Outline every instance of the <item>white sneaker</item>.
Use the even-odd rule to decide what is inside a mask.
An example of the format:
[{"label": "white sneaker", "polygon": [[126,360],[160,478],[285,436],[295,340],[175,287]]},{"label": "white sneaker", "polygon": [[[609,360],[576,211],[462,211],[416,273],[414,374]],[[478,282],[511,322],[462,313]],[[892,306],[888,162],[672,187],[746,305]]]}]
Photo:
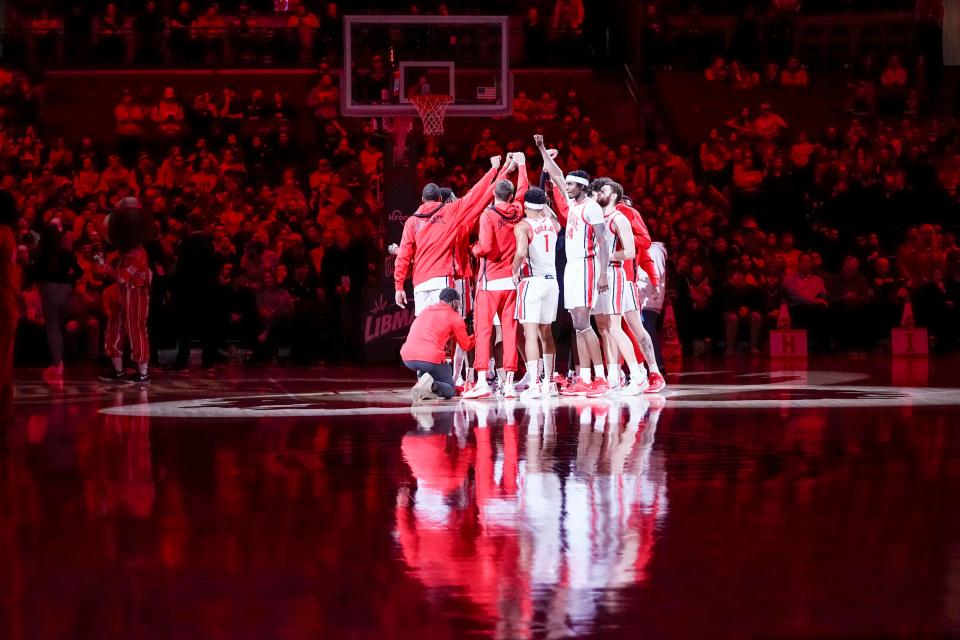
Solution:
[{"label": "white sneaker", "polygon": [[480,381],[471,388],[463,393],[463,398],[468,399],[486,398],[491,396],[492,392],[485,378],[480,378]]},{"label": "white sneaker", "polygon": [[434,380],[430,374],[424,372],[412,389],[412,398],[415,403],[420,402],[435,397],[432,391],[432,387]]},{"label": "white sneaker", "polygon": [[522,391],[530,387],[530,377],[528,373],[525,373],[523,377],[519,380],[515,382],[514,386],[518,391]]},{"label": "white sneaker", "polygon": [[536,399],[540,398],[542,394],[541,390],[540,385],[532,385],[520,393],[520,398],[523,400],[527,400]]},{"label": "white sneaker", "polygon": [[548,380],[542,383],[542,392],[543,397],[559,397],[560,394],[556,383]]},{"label": "white sneaker", "polygon": [[518,394],[514,385],[509,383],[505,383],[503,387],[502,397],[506,399],[514,399],[518,397]]},{"label": "white sneaker", "polygon": [[625,387],[619,390],[620,395],[625,396],[634,396],[641,395],[649,385],[648,385],[645,378],[643,381],[632,381]]}]

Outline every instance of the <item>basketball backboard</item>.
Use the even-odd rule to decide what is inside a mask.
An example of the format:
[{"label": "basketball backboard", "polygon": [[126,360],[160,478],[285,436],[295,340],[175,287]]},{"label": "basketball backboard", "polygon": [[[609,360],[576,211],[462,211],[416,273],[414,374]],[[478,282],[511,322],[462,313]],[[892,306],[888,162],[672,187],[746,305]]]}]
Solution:
[{"label": "basketball backboard", "polygon": [[447,109],[447,116],[495,116],[511,114],[512,90],[510,85],[508,19],[504,16],[446,16],[353,15],[344,17],[344,71],[341,77],[341,112],[347,116],[417,116],[417,111],[408,99],[414,95],[452,95],[454,100]]}]

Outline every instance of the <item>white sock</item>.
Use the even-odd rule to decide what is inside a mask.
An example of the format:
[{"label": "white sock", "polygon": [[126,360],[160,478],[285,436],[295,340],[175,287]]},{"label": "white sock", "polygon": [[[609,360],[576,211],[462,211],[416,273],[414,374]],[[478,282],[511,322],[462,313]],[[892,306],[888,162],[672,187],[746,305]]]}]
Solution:
[{"label": "white sock", "polygon": [[111,362],[114,368],[114,370],[119,372],[123,370],[123,357],[112,357]]},{"label": "white sock", "polygon": [[455,351],[453,362],[453,375],[454,379],[459,381],[462,380],[462,373],[466,357],[466,353],[457,344]]},{"label": "white sock", "polygon": [[591,370],[588,368],[580,368],[580,377],[582,381],[589,384],[591,381]]},{"label": "white sock", "polygon": [[139,372],[141,376],[143,376],[147,375],[148,367],[148,363],[143,363],[145,364],[138,364],[137,367]]},{"label": "white sock", "polygon": [[535,376],[538,369],[538,361],[527,361],[526,364],[527,371],[527,375],[530,375],[529,384],[534,385],[538,383],[539,378]]},{"label": "white sock", "polygon": [[506,376],[505,375],[505,370],[501,367],[496,369],[497,378],[501,385],[504,381]]},{"label": "white sock", "polygon": [[620,374],[621,372],[621,366],[618,364],[607,364],[607,378],[609,382],[613,385],[619,385],[621,378]]},{"label": "white sock", "polygon": [[515,372],[513,371],[505,371],[505,384],[511,386],[514,384],[514,380]]},{"label": "white sock", "polygon": [[594,375],[599,379],[605,379],[604,368],[602,364],[600,365],[594,365]]},{"label": "white sock", "polygon": [[645,363],[650,374],[660,374],[659,368],[655,360],[654,361]]},{"label": "white sock", "polygon": [[556,354],[545,354],[542,360],[544,374],[542,379],[546,382],[552,382],[555,366]]},{"label": "white sock", "polygon": [[465,382],[469,384],[470,383],[472,383],[474,376],[474,369],[470,367],[466,367],[466,377]]},{"label": "white sock", "polygon": [[631,379],[631,383],[635,382],[639,383],[643,376],[643,371],[641,365],[638,363],[629,365]]}]

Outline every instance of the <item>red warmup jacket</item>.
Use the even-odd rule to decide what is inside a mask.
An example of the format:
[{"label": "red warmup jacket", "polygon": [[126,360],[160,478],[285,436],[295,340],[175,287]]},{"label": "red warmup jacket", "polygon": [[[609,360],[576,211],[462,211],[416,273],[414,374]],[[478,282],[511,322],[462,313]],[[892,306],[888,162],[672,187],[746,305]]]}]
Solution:
[{"label": "red warmup jacket", "polygon": [[410,272],[412,263],[412,274],[414,287],[432,278],[456,276],[457,272],[455,253],[459,226],[472,226],[493,196],[494,178],[498,173],[492,167],[463,198],[451,203],[425,202],[405,222],[394,270],[395,289],[399,291]]},{"label": "red warmup jacket", "polygon": [[474,249],[474,254],[481,259],[478,277],[478,288],[483,289],[486,281],[512,277],[512,267],[516,249],[515,225],[524,218],[523,199],[529,186],[526,170],[520,169],[518,177],[518,184],[514,200],[511,204],[492,205],[483,212],[480,219],[479,241]]},{"label": "red warmup jacket", "polygon": [[400,354],[404,361],[418,361],[441,364],[445,361],[445,346],[452,336],[464,351],[469,351],[474,348],[475,338],[468,335],[465,323],[457,311],[445,303],[438,303],[428,307],[414,320]]},{"label": "red warmup jacket", "polygon": [[648,276],[653,286],[657,286],[658,282],[653,261],[648,251],[652,243],[650,234],[639,212],[634,208],[624,204],[617,204],[617,210],[624,215],[630,222],[636,250],[636,261],[625,261],[625,266],[627,273],[627,281],[636,282],[636,266],[640,267]]}]

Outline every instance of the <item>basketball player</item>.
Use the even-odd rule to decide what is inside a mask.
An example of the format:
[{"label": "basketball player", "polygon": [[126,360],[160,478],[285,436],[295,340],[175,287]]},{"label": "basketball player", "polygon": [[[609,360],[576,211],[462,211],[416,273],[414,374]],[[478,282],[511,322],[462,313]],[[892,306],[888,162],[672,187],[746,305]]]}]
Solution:
[{"label": "basketball player", "polygon": [[[616,209],[630,220],[637,255],[635,261],[624,261],[627,284],[623,317],[635,339],[648,370],[647,387],[644,393],[660,393],[666,386],[665,380],[660,370],[661,361],[657,356],[657,347],[643,320],[649,301],[641,282],[650,282],[653,289],[659,286],[659,278],[655,261],[651,255],[653,249],[650,234],[638,211],[634,209],[629,199],[618,195]],[[619,256],[615,250],[613,257],[615,261]]]},{"label": "basketball player", "polygon": [[[112,382],[130,382],[138,384],[150,384],[150,378],[148,370],[150,351],[147,327],[152,276],[148,258],[142,244],[147,238],[152,226],[136,198],[128,197],[120,201],[107,220],[107,235],[119,252],[113,274],[117,285],[119,298],[119,313],[109,315],[105,338],[105,351],[113,367],[101,380]],[[123,365],[123,348],[125,335],[130,344],[132,361],[136,366],[136,371],[126,376]]]},{"label": "basketball player", "polygon": [[13,378],[13,361],[16,330],[19,313],[17,301],[20,291],[20,274],[17,262],[17,246],[15,232],[19,218],[17,205],[14,196],[8,191],[0,189],[0,396],[10,395]]},{"label": "basketball player", "polygon": [[446,363],[445,346],[452,337],[458,345],[467,352],[474,347],[474,337],[469,335],[465,324],[459,312],[460,296],[453,288],[444,288],[438,296],[439,301],[423,310],[416,318],[401,349],[401,357],[405,366],[418,374],[419,378],[412,390],[413,402],[432,399],[450,399],[456,394],[450,368]]},{"label": "basketball player", "polygon": [[[608,291],[607,274],[610,256],[605,234],[603,212],[599,204],[587,197],[587,188],[590,183],[588,175],[582,171],[572,171],[566,178],[545,147],[542,135],[534,135],[534,141],[542,156],[545,169],[555,185],[566,184],[566,203],[568,210],[565,240],[567,263],[564,275],[564,305],[570,312],[577,338],[577,349],[580,361],[580,380],[562,390],[562,395],[603,394],[609,389],[605,374],[599,339],[593,329],[590,320],[590,311],[594,304],[597,293]],[[591,363],[592,372],[596,379],[591,381]]]},{"label": "basketball player", "polygon": [[494,203],[483,212],[480,221],[480,238],[473,252],[481,261],[477,282],[475,321],[477,340],[475,368],[478,373],[478,382],[462,395],[468,399],[489,397],[492,393],[485,374],[488,368],[495,315],[500,320],[503,345],[503,366],[506,376],[503,387],[503,398],[517,398],[514,380],[518,360],[517,345],[517,324],[515,316],[516,288],[512,268],[516,249],[515,226],[522,220],[523,212],[520,204],[515,199],[522,201],[528,189],[528,179],[523,152],[509,156],[518,169],[517,188],[508,180],[499,180],[494,189]]},{"label": "basketball player", "polygon": [[[617,208],[617,203],[623,192],[622,186],[611,180],[604,180],[596,195],[597,202],[604,210],[604,232],[608,244],[614,252],[608,268],[608,281],[611,287],[598,295],[597,302],[592,311],[603,338],[603,346],[606,357],[609,389],[618,391],[625,396],[640,395],[647,387],[646,379],[639,364],[630,339],[623,330],[622,321],[626,299],[632,300],[635,308],[635,289],[628,286],[623,262],[634,260],[636,255],[633,232],[629,221]],[[626,360],[632,379],[626,387],[620,388],[620,354]],[[597,397],[603,393],[588,393],[588,397]]]},{"label": "basketball player", "polygon": [[[491,168],[471,189],[464,197],[448,204],[443,202],[440,187],[432,182],[423,188],[421,207],[406,220],[396,259],[394,274],[396,304],[404,309],[408,302],[403,283],[412,269],[415,311],[417,315],[424,309],[439,301],[439,292],[453,284],[456,276],[454,254],[458,235],[457,230],[462,225],[472,225],[478,218],[493,195],[494,179],[501,164],[500,155],[490,158]],[[509,161],[504,169],[511,169]]]},{"label": "basketball player", "polygon": [[[557,351],[552,332],[552,323],[556,320],[559,297],[559,285],[557,281],[556,258],[557,239],[561,228],[560,224],[546,205],[546,195],[543,190],[534,187],[528,190],[524,198],[525,219],[516,225],[515,231],[517,247],[513,263],[513,277],[518,286],[516,310],[516,320],[523,325],[525,341],[526,368],[530,378],[530,386],[520,394],[523,399],[559,395],[553,376]],[[538,355],[542,352],[544,375],[542,383],[538,382]]]}]

